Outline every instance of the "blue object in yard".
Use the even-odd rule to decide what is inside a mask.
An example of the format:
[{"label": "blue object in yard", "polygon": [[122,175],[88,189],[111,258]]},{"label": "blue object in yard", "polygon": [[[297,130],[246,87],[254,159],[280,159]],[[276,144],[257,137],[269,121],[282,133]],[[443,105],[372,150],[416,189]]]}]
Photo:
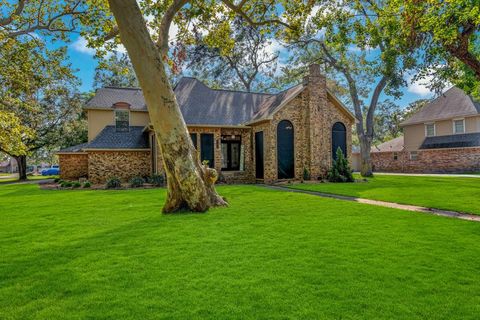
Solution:
[{"label": "blue object in yard", "polygon": [[41,174],[43,175],[41,176],[48,176],[55,175],[59,175],[60,171],[57,165],[47,169],[42,170]]}]

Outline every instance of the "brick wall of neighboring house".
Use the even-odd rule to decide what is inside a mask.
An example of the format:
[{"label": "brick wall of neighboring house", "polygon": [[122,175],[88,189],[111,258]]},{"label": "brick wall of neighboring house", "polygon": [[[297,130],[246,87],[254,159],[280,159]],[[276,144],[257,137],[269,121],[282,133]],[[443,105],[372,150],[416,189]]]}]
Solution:
[{"label": "brick wall of neighboring house", "polygon": [[410,152],[404,151],[397,153],[397,160],[394,160],[394,152],[377,152],[371,154],[374,167],[374,171],[381,172],[427,173],[451,173],[480,171],[480,147],[476,148],[463,148],[443,149],[421,150],[417,151],[417,160],[410,160]]},{"label": "brick wall of neighboring house", "polygon": [[59,154],[60,178],[66,180],[77,180],[80,178],[87,178],[88,174],[88,153],[72,153],[70,154]]},{"label": "brick wall of neighboring house", "polygon": [[139,176],[143,177],[151,175],[151,162],[150,151],[88,151],[88,177],[90,181],[96,184],[104,184],[109,177],[117,177],[126,182],[135,176]]}]

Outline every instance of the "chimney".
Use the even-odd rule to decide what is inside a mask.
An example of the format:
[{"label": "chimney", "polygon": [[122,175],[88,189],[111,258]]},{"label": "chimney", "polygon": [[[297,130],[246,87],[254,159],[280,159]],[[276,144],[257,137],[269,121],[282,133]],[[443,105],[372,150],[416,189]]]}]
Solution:
[{"label": "chimney", "polygon": [[305,78],[306,82],[303,84],[307,87],[308,93],[308,97],[307,101],[308,105],[308,121],[307,121],[309,140],[310,168],[311,177],[314,179],[321,177],[329,166],[329,155],[328,148],[325,144],[325,137],[329,137],[330,133],[325,129],[329,126],[326,122],[326,117],[328,113],[327,98],[326,78],[321,72],[320,64],[311,64],[309,67],[309,73]]}]

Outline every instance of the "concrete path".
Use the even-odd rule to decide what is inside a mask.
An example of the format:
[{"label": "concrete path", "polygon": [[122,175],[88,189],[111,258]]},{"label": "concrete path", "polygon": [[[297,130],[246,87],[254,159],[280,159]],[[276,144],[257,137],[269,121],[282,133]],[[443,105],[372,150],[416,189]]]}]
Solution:
[{"label": "concrete path", "polygon": [[407,205],[390,202],[375,200],[354,197],[341,195],[331,194],[319,192],[288,188],[288,187],[268,185],[260,185],[270,189],[285,191],[289,192],[300,193],[323,197],[324,198],[329,198],[360,203],[361,203],[404,210],[418,212],[459,219],[480,222],[480,216],[460,212],[437,209],[418,206],[412,205]]},{"label": "concrete path", "polygon": [[387,175],[404,176],[408,176],[429,177],[451,177],[470,178],[480,178],[480,174],[425,174],[405,173],[388,173],[374,172],[374,176],[377,175]]}]

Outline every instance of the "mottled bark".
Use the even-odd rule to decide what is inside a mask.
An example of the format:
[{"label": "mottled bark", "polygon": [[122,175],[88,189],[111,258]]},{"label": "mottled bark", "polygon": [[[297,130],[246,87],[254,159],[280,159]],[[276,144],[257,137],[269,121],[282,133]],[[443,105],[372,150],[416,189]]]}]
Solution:
[{"label": "mottled bark", "polygon": [[[148,32],[144,18],[135,0],[109,0],[110,7],[115,17],[120,33],[121,40],[127,50],[144,95],[152,125],[159,143],[166,173],[168,190],[167,200],[163,209],[165,213],[187,210],[199,212],[203,212],[214,206],[222,206],[227,204],[223,198],[217,194],[214,186],[217,176],[216,171],[200,164],[172,88],[167,77],[160,48],[164,48],[168,44],[160,43],[158,48],[152,40]],[[168,42],[168,37],[163,37],[164,42]],[[179,1],[174,1],[174,6]],[[171,22],[167,21],[168,27]]]},{"label": "mottled bark", "polygon": [[27,163],[25,154],[20,156],[16,156],[14,157],[17,162],[18,171],[19,175],[19,180],[27,180]]}]

